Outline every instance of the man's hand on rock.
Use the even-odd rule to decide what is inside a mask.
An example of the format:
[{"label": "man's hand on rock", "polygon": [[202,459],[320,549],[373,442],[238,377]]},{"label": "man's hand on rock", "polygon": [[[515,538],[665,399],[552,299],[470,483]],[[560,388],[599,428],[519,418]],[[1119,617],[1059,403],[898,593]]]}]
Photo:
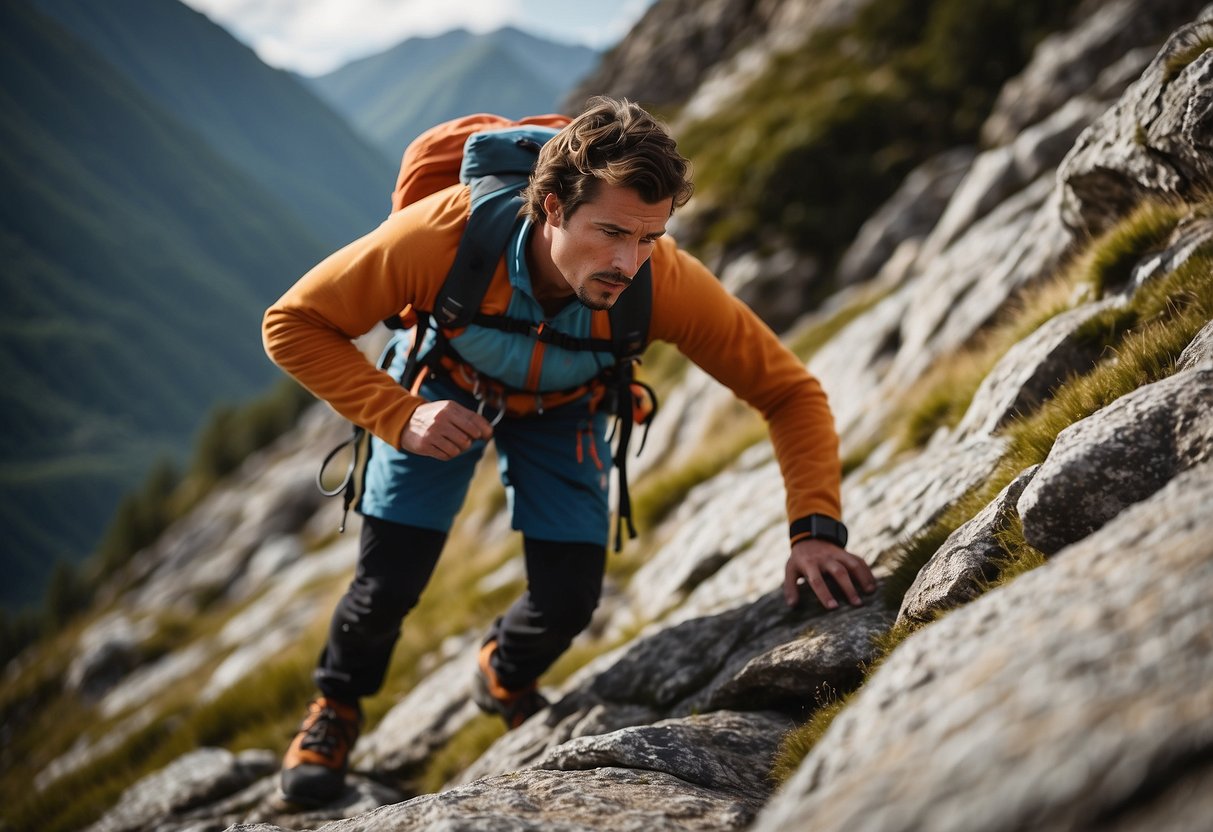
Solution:
[{"label": "man's hand on rock", "polygon": [[401,448],[408,452],[444,460],[449,460],[469,449],[476,440],[491,438],[492,428],[488,421],[473,411],[453,401],[441,400],[422,404],[416,409],[401,435]]},{"label": "man's hand on rock", "polygon": [[876,583],[870,568],[865,561],[830,542],[811,538],[798,541],[794,544],[785,569],[784,597],[790,608],[799,605],[801,585],[806,583],[826,609],[836,609],[839,605],[824,577],[830,576],[846,599],[853,606],[863,605],[858,589],[867,594],[875,591]]}]

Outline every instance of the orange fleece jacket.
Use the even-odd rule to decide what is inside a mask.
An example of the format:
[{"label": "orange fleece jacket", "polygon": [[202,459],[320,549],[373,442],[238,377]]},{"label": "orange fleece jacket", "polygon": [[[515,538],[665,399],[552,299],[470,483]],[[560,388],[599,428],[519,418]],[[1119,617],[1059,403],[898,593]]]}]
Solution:
[{"label": "orange fleece jacket", "polygon": [[[452,262],[469,210],[468,189],[455,185],[392,214],[376,229],[334,253],[313,268],[265,312],[262,337],[270,359],[342,415],[398,448],[403,429],[422,401],[368,361],[351,341],[409,305],[430,310]],[[651,258],[654,291],[650,339],[672,342],[682,353],[762,414],[768,423],[772,442],[785,484],[789,521],[818,513],[841,519],[838,441],[826,396],[819,383],[751,310],[727,292],[707,268],[665,236],[658,241]],[[511,291],[503,258],[481,308],[488,314],[503,314]],[[607,312],[594,312],[592,328],[596,337],[610,333]]]}]

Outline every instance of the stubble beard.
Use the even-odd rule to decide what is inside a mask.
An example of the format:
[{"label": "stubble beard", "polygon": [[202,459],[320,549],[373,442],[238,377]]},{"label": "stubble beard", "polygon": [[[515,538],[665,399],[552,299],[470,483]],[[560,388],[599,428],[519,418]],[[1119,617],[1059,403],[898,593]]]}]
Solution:
[{"label": "stubble beard", "polygon": [[584,284],[576,289],[575,294],[579,302],[588,309],[595,311],[606,311],[612,308],[619,294],[603,293],[595,298],[589,287],[592,280],[600,277],[611,281],[623,283],[623,291],[629,287],[633,280],[617,273],[600,273],[594,275]]}]

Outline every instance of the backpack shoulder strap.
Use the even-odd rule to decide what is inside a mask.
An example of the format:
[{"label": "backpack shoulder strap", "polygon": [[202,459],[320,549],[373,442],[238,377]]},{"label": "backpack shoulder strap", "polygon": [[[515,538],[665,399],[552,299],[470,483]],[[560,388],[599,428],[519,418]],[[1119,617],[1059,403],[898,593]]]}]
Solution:
[{"label": "backpack shoulder strap", "polygon": [[466,326],[474,319],[494,273],[496,265],[516,227],[523,204],[520,194],[534,165],[541,146],[557,132],[556,128],[542,125],[520,125],[474,133],[468,137],[464,146],[459,179],[469,185],[471,196],[470,215],[451,268],[435,302],[434,318],[441,327],[454,329]]},{"label": "backpack shoulder strap", "polygon": [[496,265],[518,222],[522,199],[517,193],[518,187],[516,183],[477,199],[473,188],[474,206],[460,240],[454,260],[436,299],[433,314],[436,321],[441,327],[453,329],[464,327],[471,323],[477,312],[494,274]]},{"label": "backpack shoulder strap", "polygon": [[626,291],[622,292],[609,312],[613,350],[616,358],[620,360],[638,358],[647,346],[652,310],[652,274],[650,262],[646,261],[634,277],[632,283]]}]

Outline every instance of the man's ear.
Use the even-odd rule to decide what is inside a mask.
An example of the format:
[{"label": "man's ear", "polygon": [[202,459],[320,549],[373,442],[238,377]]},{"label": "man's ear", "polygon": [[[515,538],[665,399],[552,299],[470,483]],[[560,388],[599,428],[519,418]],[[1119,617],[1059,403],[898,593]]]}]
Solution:
[{"label": "man's ear", "polygon": [[548,223],[557,227],[561,226],[562,218],[562,206],[558,197],[553,192],[549,192],[544,196],[543,203],[543,207],[546,217]]}]

